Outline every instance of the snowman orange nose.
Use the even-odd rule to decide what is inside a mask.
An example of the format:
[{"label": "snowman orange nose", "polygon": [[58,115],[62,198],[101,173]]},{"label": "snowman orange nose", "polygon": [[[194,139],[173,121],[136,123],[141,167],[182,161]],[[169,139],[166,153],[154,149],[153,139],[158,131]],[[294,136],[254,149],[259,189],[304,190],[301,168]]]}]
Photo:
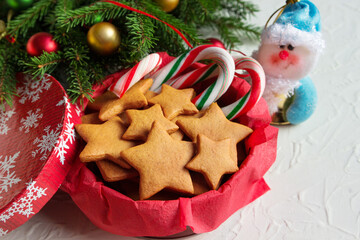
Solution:
[{"label": "snowman orange nose", "polygon": [[283,60],[286,60],[289,56],[289,55],[288,51],[284,50],[283,50],[279,52],[279,58]]}]

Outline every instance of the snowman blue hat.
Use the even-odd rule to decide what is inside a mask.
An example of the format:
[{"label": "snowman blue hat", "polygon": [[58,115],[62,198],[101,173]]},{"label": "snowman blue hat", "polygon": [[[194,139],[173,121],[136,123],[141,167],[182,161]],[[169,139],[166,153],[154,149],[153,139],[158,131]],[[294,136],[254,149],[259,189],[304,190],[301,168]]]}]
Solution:
[{"label": "snowman blue hat", "polygon": [[311,2],[307,0],[302,0],[297,2],[287,4],[283,11],[274,24],[265,29],[262,34],[262,43],[266,43],[284,45],[290,44],[294,46],[306,46],[319,53],[324,47],[324,42],[320,33],[321,23],[320,13],[317,7]]},{"label": "snowman blue hat", "polygon": [[320,13],[317,7],[311,2],[307,0],[303,0],[289,5],[287,5],[282,13],[277,20],[276,23],[285,25],[290,24],[299,30],[309,32],[320,31],[321,25]]}]

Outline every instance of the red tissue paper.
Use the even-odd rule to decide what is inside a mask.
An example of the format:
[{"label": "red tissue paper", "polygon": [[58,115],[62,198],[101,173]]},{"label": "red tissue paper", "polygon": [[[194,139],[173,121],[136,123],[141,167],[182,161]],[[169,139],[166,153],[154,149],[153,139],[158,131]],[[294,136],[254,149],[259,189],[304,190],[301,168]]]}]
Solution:
[{"label": "red tissue paper", "polygon": [[[234,120],[250,127],[255,131],[245,140],[245,147],[247,151],[247,156],[236,173],[216,191],[210,191],[194,197],[163,201],[159,200],[149,200],[135,201],[119,192],[108,187],[77,158],[74,164],[62,186],[65,191],[69,193],[73,200],[89,219],[97,226],[102,229],[115,234],[127,236],[167,236],[185,231],[189,226],[195,234],[212,231],[238,210],[255,200],[270,189],[263,178],[264,175],[275,161],[276,155],[278,130],[270,125],[271,119],[268,112],[266,103],[262,98],[254,108],[244,115]],[[236,78],[230,88],[221,101],[232,101],[246,93],[250,86],[247,82],[240,78]],[[101,95],[111,84],[125,74],[126,69],[107,77],[103,84],[94,86],[94,97]],[[162,54],[164,62],[168,62],[174,58]],[[195,68],[202,64],[196,64]]]}]

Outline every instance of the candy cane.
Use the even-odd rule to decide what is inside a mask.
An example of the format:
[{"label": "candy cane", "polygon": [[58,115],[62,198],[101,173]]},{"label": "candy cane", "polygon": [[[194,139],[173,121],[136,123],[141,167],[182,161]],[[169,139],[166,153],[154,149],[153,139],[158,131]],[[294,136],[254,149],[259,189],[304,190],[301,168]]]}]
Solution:
[{"label": "candy cane", "polygon": [[217,76],[219,75],[218,66],[215,64],[210,64],[203,67],[199,68],[180,76],[176,78],[172,78],[167,84],[175,88],[181,89],[189,87],[195,85],[195,84]]},{"label": "candy cane", "polygon": [[[241,52],[233,51],[232,55],[235,62],[235,66],[236,70],[246,70],[251,78],[252,82],[252,89],[241,98],[235,102],[227,106],[222,108],[222,109],[225,114],[229,119],[233,119],[244,113],[248,112],[252,107],[254,107],[261,97],[263,93],[265,86],[265,75],[263,70],[261,66],[257,61],[252,58],[248,57]],[[199,82],[203,81],[212,77],[217,74],[217,65],[207,65],[207,66],[194,70],[177,78],[170,80],[170,85],[176,88],[184,88],[189,87]],[[238,75],[243,77],[247,75]]]},{"label": "candy cane", "polygon": [[238,117],[238,116],[247,112],[253,107],[254,107],[261,97],[264,91],[265,85],[265,75],[264,71],[262,67],[255,59],[248,57],[243,56],[234,57],[235,61],[236,69],[242,69],[247,71],[251,78],[252,84],[250,91],[246,93],[243,97],[231,104],[222,108],[222,110],[228,119],[231,120]]},{"label": "candy cane", "polygon": [[192,64],[200,60],[206,60],[204,59],[213,60],[219,67],[219,75],[216,81],[205,90],[194,98],[193,101],[198,108],[201,109],[208,107],[213,102],[220,98],[228,89],[233,79],[235,70],[235,64],[230,54],[224,49],[210,45],[202,45],[191,50],[179,56],[153,75],[151,76],[154,80],[151,90],[158,92],[162,84],[168,82],[171,78],[179,76],[182,72]]},{"label": "candy cane", "polygon": [[162,60],[159,54],[158,53],[154,53],[149,55],[143,59],[127,72],[120,78],[109,87],[109,90],[115,93],[118,97],[122,97],[123,94],[132,86],[146,75],[150,73],[155,70],[161,64]]},{"label": "candy cane", "polygon": [[[179,88],[180,89],[189,87],[194,85],[205,80],[212,78],[218,75],[218,68],[216,64],[209,64],[199,68],[180,76],[179,77],[170,79],[166,84],[167,84],[175,88]],[[238,58],[239,58],[238,54],[242,54],[242,56],[246,56],[245,54],[240,51],[235,50],[231,50],[234,61]],[[236,72],[235,71],[235,75],[239,77],[246,77],[249,75],[240,74]],[[237,70],[238,68],[234,69]]]}]

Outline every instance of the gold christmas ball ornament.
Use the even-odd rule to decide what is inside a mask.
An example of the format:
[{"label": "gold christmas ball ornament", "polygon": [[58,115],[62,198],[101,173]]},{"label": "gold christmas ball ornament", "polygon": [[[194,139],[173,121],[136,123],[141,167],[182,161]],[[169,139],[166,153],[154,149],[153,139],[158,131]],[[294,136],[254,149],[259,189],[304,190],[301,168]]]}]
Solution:
[{"label": "gold christmas ball ornament", "polygon": [[162,10],[166,12],[170,12],[174,10],[178,5],[179,4],[179,0],[155,0],[162,9]]},{"label": "gold christmas ball ornament", "polygon": [[109,55],[113,53],[119,48],[120,44],[120,34],[116,27],[112,24],[107,22],[101,22],[92,26],[89,30],[87,34],[87,41],[89,46],[92,50],[93,51],[100,55]]}]

